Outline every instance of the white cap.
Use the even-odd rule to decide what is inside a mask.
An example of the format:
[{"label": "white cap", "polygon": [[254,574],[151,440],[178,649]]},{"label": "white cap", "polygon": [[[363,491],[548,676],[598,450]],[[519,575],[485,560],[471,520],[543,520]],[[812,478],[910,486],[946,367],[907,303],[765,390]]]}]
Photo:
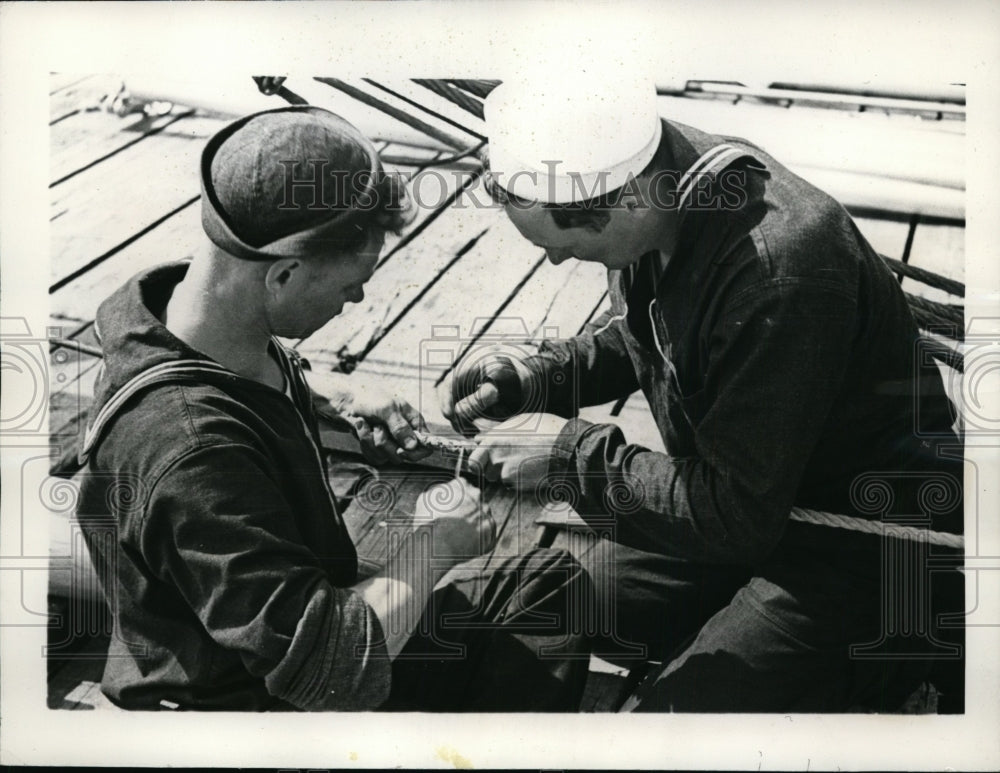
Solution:
[{"label": "white cap", "polygon": [[650,81],[628,78],[614,82],[583,78],[572,84],[558,77],[530,82],[504,81],[485,100],[486,131],[489,139],[489,168],[498,185],[519,198],[557,204],[583,201],[617,190],[646,167],[657,150],[663,128],[657,111],[655,86]]}]

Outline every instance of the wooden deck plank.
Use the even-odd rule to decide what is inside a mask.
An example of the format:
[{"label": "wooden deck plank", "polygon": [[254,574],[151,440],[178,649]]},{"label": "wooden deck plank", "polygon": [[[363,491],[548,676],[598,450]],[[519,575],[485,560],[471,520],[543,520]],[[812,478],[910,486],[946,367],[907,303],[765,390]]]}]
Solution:
[{"label": "wooden deck plank", "polygon": [[[75,469],[75,457],[86,426],[95,386],[102,360],[94,355],[69,346],[57,346],[50,353],[49,429],[51,446],[60,451],[54,459],[51,469],[53,473]],[[95,330],[91,325],[71,339],[88,346],[97,346]]]},{"label": "wooden deck plank", "polygon": [[96,74],[73,79],[63,87],[53,90],[50,95],[49,106],[50,121],[57,121],[72,113],[89,109],[96,109],[102,97],[108,94],[116,93],[121,81],[112,76]]},{"label": "wooden deck plank", "polygon": [[412,366],[416,357],[422,380],[434,381],[448,370],[452,363],[421,356],[430,347],[438,350],[440,340],[446,348],[456,348],[456,355],[466,347],[472,334],[483,329],[485,322],[503,313],[503,304],[513,296],[518,285],[526,279],[542,260],[541,252],[522,238],[511,223],[496,210],[486,210],[494,219],[492,226],[471,248],[448,268],[436,283],[429,287],[416,304],[387,335],[380,340],[357,371],[361,372],[370,364]]},{"label": "wooden deck plank", "polygon": [[51,259],[53,280],[60,280],[82,269],[143,231],[199,195],[197,160],[205,141],[223,124],[217,120],[190,116],[175,123],[166,130],[131,147],[54,188],[51,209]]},{"label": "wooden deck plank", "polygon": [[605,294],[591,313],[586,324],[588,324],[598,319],[603,313],[611,308],[611,303],[610,298],[605,292]]},{"label": "wooden deck plank", "polygon": [[520,320],[529,340],[568,338],[574,336],[588,319],[595,306],[607,289],[606,268],[598,263],[570,260],[557,266],[545,261],[520,290],[503,312],[504,319]]},{"label": "wooden deck plank", "polygon": [[[378,471],[378,477],[365,480],[344,516],[361,558],[381,566],[385,566],[389,548],[388,535],[393,525],[404,527],[412,523],[416,505],[421,494],[433,485],[450,481],[454,476],[450,471],[410,467],[406,468],[383,468]],[[522,553],[531,548],[535,530],[534,517],[518,504],[520,499],[516,493],[498,484],[486,484],[480,491],[481,501],[487,505],[498,528],[498,542],[490,553],[491,560],[499,560]]]},{"label": "wooden deck plank", "polygon": [[88,320],[81,317],[64,314],[57,312],[53,310],[50,314],[48,322],[49,337],[71,337],[72,333],[88,322]]},{"label": "wooden deck plank", "polygon": [[[89,371],[100,366],[102,360],[92,354],[78,350],[68,346],[57,346],[50,354],[50,378],[49,391],[50,399],[58,395],[64,395],[68,398],[75,398],[80,392],[79,382],[84,379]],[[50,426],[55,430],[66,422],[56,422],[55,415],[50,412]],[[53,431],[54,435],[60,434]]]},{"label": "wooden deck plank", "polygon": [[[98,305],[108,295],[136,273],[161,263],[192,256],[204,238],[200,217],[200,203],[196,201],[177,212],[117,253],[57,290],[52,296],[52,311],[61,315],[84,320],[93,319]],[[417,219],[407,230],[417,226],[428,213],[420,212]]]},{"label": "wooden deck plank", "polygon": [[662,438],[644,394],[640,391],[633,394],[627,399],[617,415],[610,417],[608,421],[615,423],[622,429],[626,439],[629,443],[641,445],[653,451],[666,453]]},{"label": "wooden deck plank", "polygon": [[52,310],[62,315],[92,321],[100,303],[135,274],[159,264],[192,256],[205,237],[201,225],[200,202],[193,202],[123,249],[64,286],[50,296]]},{"label": "wooden deck plank", "polygon": [[497,209],[474,206],[472,196],[483,196],[481,185],[476,185],[469,195],[463,194],[449,210],[439,217],[414,241],[388,259],[365,286],[365,301],[347,307],[344,312],[299,345],[298,350],[312,362],[314,368],[335,369],[344,357],[355,357],[363,352],[405,313],[410,314],[409,308],[431,283],[440,279],[464,248],[469,247],[503,216]]},{"label": "wooden deck plank", "polygon": [[617,711],[618,707],[624,696],[622,694],[627,683],[624,676],[614,673],[591,670],[588,675],[580,708],[580,713],[603,713]]},{"label": "wooden deck plank", "polygon": [[166,126],[177,120],[183,111],[175,107],[169,114],[148,117],[140,113],[135,113],[122,117],[103,111],[87,111],[78,113],[52,126],[50,130],[50,185],[77,171]]},{"label": "wooden deck plank", "polygon": [[51,393],[49,399],[50,443],[53,449],[59,448],[59,455],[54,459],[51,469],[53,474],[63,474],[66,470],[75,471],[75,458],[88,422],[89,410],[93,403],[94,388],[100,369],[100,359],[87,355],[79,366],[79,376],[62,389]]},{"label": "wooden deck plank", "polygon": [[52,95],[91,76],[85,74],[75,73],[49,72],[49,95]]},{"label": "wooden deck plank", "polygon": [[[52,347],[49,357],[49,427],[50,441],[54,450],[58,448],[58,455],[54,458],[51,471],[56,473],[75,466],[73,461],[77,451],[78,443],[85,429],[90,406],[93,401],[93,392],[102,360],[94,355],[71,346],[57,346]],[[66,330],[64,337],[88,347],[96,347],[98,342],[92,325],[79,330]]]},{"label": "wooden deck plank", "polygon": [[[394,258],[396,252],[402,251],[417,236],[423,238],[422,232],[443,215],[437,211],[446,206],[462,185],[467,183],[471,176],[470,172],[447,167],[434,167],[419,171],[414,166],[403,166],[386,163],[385,169],[399,171],[407,182],[409,194],[417,209],[415,219],[399,234],[387,234],[381,261]],[[417,152],[415,159],[426,153],[429,161],[446,154],[426,148],[416,148],[411,146],[406,152]],[[390,144],[391,148],[400,146]]]},{"label": "wooden deck plank", "polygon": [[414,511],[420,495],[432,485],[447,482],[454,477],[448,471],[419,468],[386,468],[379,469],[378,477],[366,480],[358,492],[344,516],[361,558],[384,565],[387,559],[388,543],[387,535],[393,525],[403,526],[412,523]]},{"label": "wooden deck plank", "polygon": [[99,682],[88,681],[84,680],[65,698],[63,708],[76,711],[83,710],[104,710],[119,711],[119,709],[107,699],[101,691],[101,686]]},{"label": "wooden deck plank", "polygon": [[73,695],[82,682],[100,683],[103,673],[110,639],[104,635],[81,640],[79,647],[72,652],[64,655],[50,654],[47,659],[48,673],[48,689],[47,704],[49,708],[63,708],[72,710],[77,708],[78,700],[67,700],[68,696],[81,697],[85,691]]}]

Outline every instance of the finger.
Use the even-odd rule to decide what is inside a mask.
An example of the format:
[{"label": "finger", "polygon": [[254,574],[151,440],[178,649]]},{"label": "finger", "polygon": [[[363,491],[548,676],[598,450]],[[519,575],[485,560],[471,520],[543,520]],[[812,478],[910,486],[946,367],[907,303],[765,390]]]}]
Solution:
[{"label": "finger", "polygon": [[453,393],[454,379],[453,375],[449,374],[441,385],[437,388],[439,406],[442,414],[449,422],[454,422],[454,415],[455,401]]},{"label": "finger", "polygon": [[475,360],[462,360],[453,371],[452,393],[454,397],[460,399],[476,391],[484,380],[481,361]]},{"label": "finger", "polygon": [[425,458],[433,453],[433,449],[427,446],[420,446],[412,451],[401,448],[397,450],[397,454],[398,458],[412,462],[418,461]]},{"label": "finger", "polygon": [[485,373],[484,380],[492,380],[503,379],[508,372],[514,372],[514,367],[509,356],[499,354],[484,363],[483,369]]},{"label": "finger", "polygon": [[363,438],[359,438],[362,453],[366,460],[373,464],[380,465],[385,464],[389,459],[381,449],[377,447],[372,437],[370,435]]},{"label": "finger", "polygon": [[489,447],[481,445],[470,454],[469,461],[469,465],[470,469],[478,469],[487,481],[497,481],[499,473],[498,465],[492,460]]},{"label": "finger", "polygon": [[488,445],[479,445],[470,453],[468,461],[470,466],[477,466],[484,469],[490,464],[490,450]]},{"label": "finger", "polygon": [[381,464],[385,462],[384,454],[377,448],[372,433],[372,429],[364,419],[353,415],[349,420],[353,427],[363,455],[369,461],[376,464]]},{"label": "finger", "polygon": [[413,429],[422,432],[428,432],[428,427],[422,414],[407,402],[403,401],[399,408],[401,412]]},{"label": "finger", "polygon": [[450,372],[441,386],[439,396],[442,414],[446,417],[456,431],[462,434],[468,434],[472,429],[471,425],[457,412],[457,405],[479,388],[483,381],[481,373],[477,363],[463,360]]},{"label": "finger", "polygon": [[479,527],[479,553],[483,554],[490,551],[496,545],[496,526],[494,521],[488,517],[484,517],[481,521]]},{"label": "finger", "polygon": [[395,442],[386,429],[381,426],[376,426],[372,432],[372,439],[375,446],[379,451],[389,459],[393,459],[397,457],[400,449],[399,445]]},{"label": "finger", "polygon": [[456,412],[456,404],[461,398],[461,394],[458,390],[455,379],[450,374],[444,383],[439,387],[438,396],[441,413],[449,422],[454,430],[459,433],[465,435],[471,434],[475,429],[472,424],[462,419]]},{"label": "finger", "polygon": [[397,445],[401,446],[408,451],[416,450],[419,446],[419,442],[414,434],[414,430],[407,418],[397,410],[389,414],[385,421],[388,433]]},{"label": "finger", "polygon": [[[473,425],[481,432],[486,432],[504,423],[503,421],[484,418],[478,418],[473,421]],[[482,436],[477,435],[477,440],[481,439]]]},{"label": "finger", "polygon": [[496,545],[498,533],[498,526],[489,508],[484,505],[483,512],[483,524],[485,528],[486,543],[485,550],[490,550]]},{"label": "finger", "polygon": [[500,394],[498,388],[491,382],[485,382],[473,393],[459,401],[455,407],[456,415],[466,421],[471,422],[478,418],[483,418],[489,408],[497,404]]}]

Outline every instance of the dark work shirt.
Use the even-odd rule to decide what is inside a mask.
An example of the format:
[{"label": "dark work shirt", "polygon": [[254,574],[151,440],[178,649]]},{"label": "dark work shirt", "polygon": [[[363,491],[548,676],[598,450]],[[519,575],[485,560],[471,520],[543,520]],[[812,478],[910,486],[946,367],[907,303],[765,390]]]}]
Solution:
[{"label": "dark work shirt", "polygon": [[[601,403],[643,390],[668,454],[631,445],[616,426],[572,419],[558,438],[550,472],[576,487],[578,511],[586,518],[614,516],[618,541],[690,560],[754,565],[767,558],[782,539],[816,539],[815,531],[788,523],[792,506],[962,533],[962,445],[951,429],[955,418],[936,365],[919,346],[919,335],[898,282],[838,203],[747,142],[714,136],[666,121],[664,137],[678,170],[685,170],[712,147],[726,141],[749,154],[735,162],[744,179],[742,205],[682,208],[678,240],[665,266],[655,252],[623,271],[608,271],[611,310],[579,336],[564,342],[546,342],[530,363],[545,380],[549,411],[572,417],[580,406]],[[837,550],[836,530],[824,530],[819,542]]]},{"label": "dark work shirt", "polygon": [[97,319],[105,357],[93,411],[99,415],[134,377],[156,367],[186,363],[193,373],[141,389],[108,413],[81,479],[81,498],[77,513],[113,613],[114,629],[101,689],[119,706],[139,709],[170,707],[235,710],[376,708],[387,695],[390,671],[380,622],[370,607],[349,587],[357,581],[357,553],[328,489],[307,387],[294,354],[274,342],[271,349],[290,387],[289,395],[228,371],[174,337],[157,319],[187,268],[183,263],[163,266],[133,279],[101,305]]}]

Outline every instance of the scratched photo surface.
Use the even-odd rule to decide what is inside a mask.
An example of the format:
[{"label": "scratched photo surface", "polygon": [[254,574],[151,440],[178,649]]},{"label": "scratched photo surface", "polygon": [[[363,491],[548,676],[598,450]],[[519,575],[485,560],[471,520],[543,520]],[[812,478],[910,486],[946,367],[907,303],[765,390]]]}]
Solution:
[{"label": "scratched photo surface", "polygon": [[[25,222],[48,229],[29,272],[13,246],[3,251],[6,287],[22,280],[48,310],[3,314],[4,564],[5,650],[28,662],[21,674],[5,668],[5,701],[28,700],[23,739],[50,721],[72,744],[33,759],[110,762],[234,765],[253,746],[255,767],[405,764],[463,767],[700,766],[815,765],[895,757],[814,746],[816,737],[873,740],[893,731],[912,755],[931,727],[948,727],[986,760],[997,752],[981,722],[997,711],[973,675],[996,680],[980,646],[994,634],[996,528],[983,520],[995,469],[995,320],[983,269],[967,242],[967,221],[979,223],[984,202],[967,198],[983,133],[969,96],[981,88],[955,64],[938,73],[854,62],[820,73],[793,51],[784,67],[744,52],[714,61],[649,56],[641,66],[577,70],[550,51],[537,62],[447,69],[326,66],[310,57],[290,68],[136,66],[120,60],[34,59],[32,114],[44,119]],[[657,138],[622,185],[599,175],[566,182],[576,201],[599,200],[595,209],[544,201],[547,174],[580,161],[555,158],[558,142],[622,147],[627,130],[525,123],[558,120],[546,100],[582,93],[578,81],[607,84],[615,73],[650,84],[649,114],[625,85],[595,85],[627,120],[653,116]],[[205,147],[242,117],[292,106],[280,120],[312,115],[352,148],[354,197],[329,203],[327,166],[305,151],[247,161],[261,139],[248,132],[214,157],[244,164],[226,184]],[[239,227],[229,200],[253,201],[250,190],[280,214],[289,209],[319,235],[270,261],[247,259],[272,241],[243,236],[268,216],[252,210]],[[495,107],[526,74],[547,82],[538,112],[510,110],[512,126],[541,136],[521,141]],[[334,259],[366,268],[317,268],[330,208],[364,237]],[[147,746],[100,751],[74,720],[137,729]],[[599,743],[607,713],[646,740],[614,753]],[[731,748],[708,753],[703,741],[738,713]],[[189,750],[163,743],[158,722],[192,729]],[[214,297],[170,295],[186,275]],[[269,741],[304,731],[315,737],[292,751]],[[510,172],[541,178],[534,204]],[[263,343],[263,368],[247,365],[251,339]],[[947,759],[936,745],[908,768]]]}]

